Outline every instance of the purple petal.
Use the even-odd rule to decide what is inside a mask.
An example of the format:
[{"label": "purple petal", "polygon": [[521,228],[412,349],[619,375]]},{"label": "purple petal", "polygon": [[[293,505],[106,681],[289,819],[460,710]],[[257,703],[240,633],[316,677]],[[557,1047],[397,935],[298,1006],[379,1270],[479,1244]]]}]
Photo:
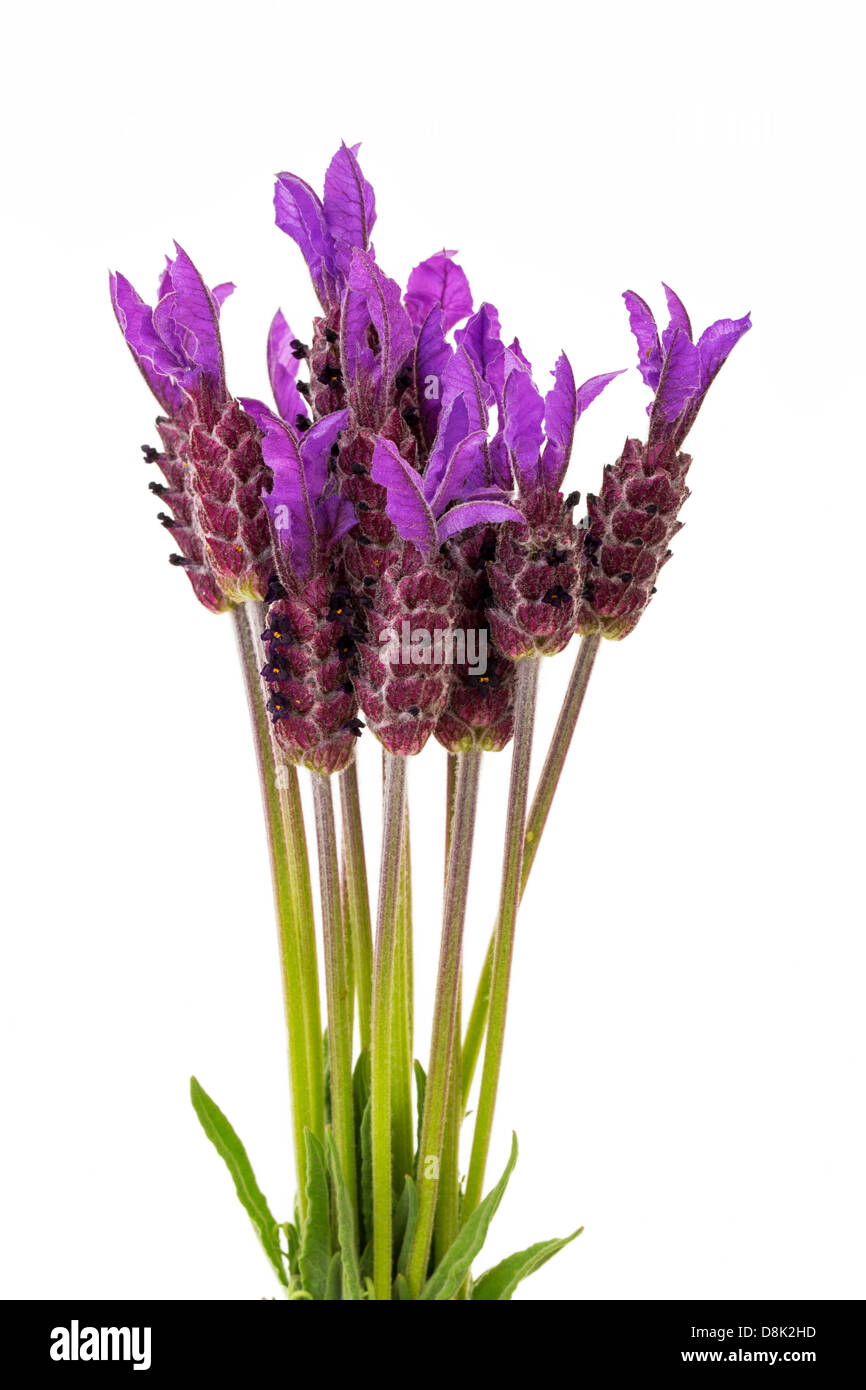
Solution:
[{"label": "purple petal", "polygon": [[455,334],[455,339],[465,350],[482,379],[491,381],[491,371],[495,369],[494,364],[504,356],[505,348],[501,340],[501,331],[498,312],[493,304],[483,303],[479,309],[469,320],[464,328]]},{"label": "purple petal", "polygon": [[543,470],[546,485],[553,490],[558,488],[566,472],[571,452],[575,427],[578,415],[577,392],[573,372],[567,356],[563,351],[558,359],[552,373],[555,383],[545,398],[545,434],[547,443],[544,451]]},{"label": "purple petal", "polygon": [[751,327],[750,315],[746,314],[743,318],[736,320],[726,319],[718,321],[705,330],[698,341],[697,348],[700,359],[701,373],[701,390],[706,391],[732,349],[739,340]]},{"label": "purple petal", "polygon": [[637,340],[639,369],[645,384],[655,391],[660,379],[662,363],[662,355],[657,326],[650,308],[642,298],[633,292],[627,291],[622,295],[628,310],[631,330]]},{"label": "purple petal", "polygon": [[688,338],[692,340],[692,332],[690,320],[687,311],[679,298],[673,290],[663,282],[663,286],[666,297],[669,315],[669,327],[675,327],[683,331]]},{"label": "purple petal", "polygon": [[576,395],[578,420],[586,409],[601,393],[612,380],[623,373],[625,369],[615,371],[598,375],[589,379],[578,388]]},{"label": "purple petal", "polygon": [[467,315],[472,313],[472,295],[466,275],[462,268],[453,261],[454,251],[443,250],[419,264],[410,274],[405,297],[405,305],[414,326],[419,327],[434,307],[441,307],[443,315],[443,326],[445,333]]},{"label": "purple petal", "polygon": [[153,356],[160,352],[162,345],[153,323],[152,309],[143,302],[129,281],[120,273],[112,273],[109,278],[112,303],[117,320],[134,360],[154,395],[168,415],[176,415],[181,408],[184,394],[175,383],[157,370],[153,363]]},{"label": "purple petal", "polygon": [[469,432],[469,417],[462,392],[444,408],[440,416],[438,431],[430,453],[424,475],[424,490],[428,500],[433,497],[446,471],[452,455],[457,445]]},{"label": "purple petal", "polygon": [[330,163],[325,177],[323,211],[325,223],[333,239],[336,267],[344,279],[348,275],[353,248],[367,250],[376,216],[374,191],[361,172],[356,156],[360,146],[347,147],[344,141]]},{"label": "purple petal", "polygon": [[292,173],[280,173],[277,178],[274,199],[276,225],[295,241],[304,257],[321,305],[327,308],[334,297],[334,283],[336,276],[335,249],[331,235],[326,225],[322,203],[312,188]]},{"label": "purple petal", "polygon": [[372,378],[376,370],[376,360],[369,342],[369,334],[372,322],[365,295],[348,288],[342,298],[340,329],[340,351],[342,372],[347,386],[359,378]]},{"label": "purple petal", "polygon": [[240,405],[255,421],[262,433],[262,454],[273,475],[273,484],[270,492],[262,490],[262,499],[280,547],[289,557],[292,569],[299,578],[307,579],[312,572],[316,541],[313,507],[300,451],[299,440],[292,430],[262,403],[251,398],[241,398]]},{"label": "purple petal", "polygon": [[513,521],[520,522],[524,520],[522,513],[515,507],[504,503],[485,500],[464,502],[450,509],[438,522],[438,537],[440,544],[460,531],[475,525],[493,522]]},{"label": "purple petal", "polygon": [[357,519],[353,505],[346,499],[338,495],[333,495],[319,502],[315,510],[315,518],[318,534],[329,550],[356,524]]},{"label": "purple petal", "polygon": [[200,274],[184,250],[175,242],[177,254],[170,268],[170,278],[176,298],[173,315],[175,322],[187,335],[184,345],[189,355],[210,381],[225,390],[222,350],[218,325],[218,309]]},{"label": "purple petal", "polygon": [[277,415],[264,403],[256,398],[248,398],[240,397],[239,403],[247,414],[253,419],[263,435],[267,430],[279,427],[285,430],[286,422]]},{"label": "purple petal", "polygon": [[669,423],[676,421],[692,399],[700,391],[701,365],[698,350],[683,331],[669,327],[663,336],[664,363],[652,410],[652,420],[660,419]]},{"label": "purple petal", "polygon": [[307,403],[297,388],[296,379],[300,361],[294,357],[291,344],[295,336],[279,309],[271,322],[267,343],[267,361],[269,378],[278,413],[287,422],[294,424],[298,415],[308,416]]},{"label": "purple petal", "polygon": [[221,309],[222,305],[229,296],[235,291],[236,287],[233,282],[224,282],[213,287],[211,291],[211,295],[217,307],[217,310]]},{"label": "purple petal", "polygon": [[506,351],[518,364],[531,373],[531,364],[523,352],[518,338],[516,336]]},{"label": "purple petal", "polygon": [[444,337],[442,310],[435,306],[428,314],[418,334],[414,356],[414,377],[420,418],[425,442],[430,447],[435,436],[442,403],[443,382],[454,351]]},{"label": "purple petal", "polygon": [[[438,518],[449,504],[458,500],[466,491],[470,480],[476,480],[483,468],[483,458],[487,437],[484,431],[475,431],[459,441],[454,448],[447,465],[434,491],[429,478],[425,473],[425,491],[434,515]],[[473,485],[470,490],[477,491]]]},{"label": "purple petal", "polygon": [[340,431],[346,428],[349,413],[344,409],[323,417],[301,436],[300,455],[304,468],[310,497],[315,501],[323,494],[327,480],[329,455]]},{"label": "purple petal", "polygon": [[437,544],[437,529],[433,514],[424,496],[422,478],[402,457],[391,443],[379,437],[375,442],[371,472],[372,479],[387,489],[386,513],[402,537],[416,545],[422,551],[433,550]]},{"label": "purple petal", "polygon": [[487,429],[489,407],[493,405],[495,400],[493,389],[481,376],[473,360],[462,344],[454,354],[445,372],[442,387],[442,401],[443,409],[459,395],[463,395],[469,417],[470,429]]},{"label": "purple petal", "polygon": [[350,289],[364,297],[369,315],[379,339],[378,370],[385,389],[390,389],[394,378],[415,344],[415,337],[410,320],[403,306],[400,289],[396,282],[386,277],[368,252],[355,249],[352,254],[348,283]]},{"label": "purple petal", "polygon": [[539,459],[544,436],[542,426],[545,404],[527,371],[517,370],[510,374],[505,384],[504,395],[504,412],[505,416],[504,439],[513,459],[516,472],[523,486],[530,489],[539,482]]}]

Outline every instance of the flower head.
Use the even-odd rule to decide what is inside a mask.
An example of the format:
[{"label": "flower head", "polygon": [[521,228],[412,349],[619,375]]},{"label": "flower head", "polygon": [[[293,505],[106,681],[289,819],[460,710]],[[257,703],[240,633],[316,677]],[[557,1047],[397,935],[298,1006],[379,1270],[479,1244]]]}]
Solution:
[{"label": "flower head", "polygon": [[334,449],[348,418],[345,410],[327,416],[300,432],[259,401],[244,398],[242,404],[261,432],[263,455],[274,480],[263,500],[271,527],[276,568],[283,593],[269,608],[263,637],[267,659],[260,673],[269,691],[268,708],[273,721],[276,742],[291,762],[299,762],[320,773],[341,771],[351,759],[360,729],[357,700],[351,676],[355,646],[355,613],[341,577],[339,541],[356,522],[352,505],[337,493],[334,478]]},{"label": "flower head", "polygon": [[267,521],[260,498],[265,471],[255,427],[227,391],[219,326],[219,309],[234,287],[227,283],[209,290],[187,254],[178,245],[175,258],[167,258],[155,307],[146,304],[123,275],[113,273],[110,279],[113,308],[131,353],[165,414],[157,420],[164,452],[146,451],[162,470],[168,486],[151,485],[173,514],[161,518],[171,531],[181,553],[171,560],[185,568],[198,598],[215,612],[247,598],[264,598],[273,569]]},{"label": "flower head", "polygon": [[665,286],[670,322],[661,334],[646,302],[631,291],[624,295],[632,329],[638,344],[640,374],[653,392],[647,442],[629,438],[619,459],[605,470],[600,494],[587,496],[588,513],[584,526],[580,605],[576,623],[581,633],[601,632],[606,637],[619,639],[632,632],[656,590],[658,574],[671,555],[670,542],[683,525],[677,516],[689,493],[685,480],[692,459],[680,449],[717,374],[738,339],[751,327],[750,318],[720,320],[708,327],[695,344],[686,310],[674,292]]},{"label": "flower head", "polygon": [[553,370],[554,384],[544,397],[533,380],[531,367],[516,339],[507,348],[501,339],[498,313],[492,305],[484,304],[459,336],[460,346],[448,373],[474,385],[479,417],[484,420],[495,406],[499,425],[485,455],[485,478],[504,486],[515,485],[522,519],[496,529],[495,553],[486,567],[491,591],[487,614],[493,639],[500,652],[512,660],[559,652],[573,636],[581,541],[571,516],[578,494],[563,497],[561,489],[570,458],[576,424],[585,409],[619,373],[613,372],[595,376],[577,388],[568,358],[562,352]]}]

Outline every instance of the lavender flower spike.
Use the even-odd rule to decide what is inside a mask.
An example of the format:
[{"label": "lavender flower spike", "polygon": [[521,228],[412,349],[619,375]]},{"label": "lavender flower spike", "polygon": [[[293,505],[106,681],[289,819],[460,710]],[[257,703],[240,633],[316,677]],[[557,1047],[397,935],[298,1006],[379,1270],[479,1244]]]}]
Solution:
[{"label": "lavender flower spike", "polygon": [[499,342],[498,316],[487,305],[486,322],[482,324],[479,315],[467,325],[463,343],[471,351],[499,405],[501,425],[491,447],[491,471],[500,478],[505,470],[515,478],[523,521],[498,529],[495,554],[486,568],[492,594],[486,611],[492,635],[499,651],[511,660],[557,653],[565,647],[575,631],[581,545],[571,514],[580,494],[562,495],[561,488],[570,458],[575,428],[581,414],[620,372],[595,376],[577,388],[568,358],[562,352],[553,371],[554,385],[542,398],[516,340],[507,350]]},{"label": "lavender flower spike", "polygon": [[172,512],[159,517],[172,534],[180,553],[170,559],[186,570],[197,597],[213,612],[265,594],[273,568],[267,519],[260,498],[266,471],[254,426],[227,390],[218,320],[220,306],[234,287],[228,283],[209,290],[186,253],[176,246],[176,257],[167,259],[155,308],[148,307],[122,274],[110,275],[111,303],[133,357],[165,413],[156,420],[164,451],[145,449],[145,458],[159,465],[168,485],[152,483],[151,488]]},{"label": "lavender flower spike", "polygon": [[640,374],[653,392],[647,442],[629,438],[619,459],[605,470],[601,492],[587,496],[588,515],[584,523],[581,597],[576,627],[583,634],[598,632],[618,640],[632,632],[656,590],[657,575],[670,556],[669,543],[682,526],[677,514],[690,493],[685,481],[692,459],[680,449],[698,414],[710,386],[733,347],[752,325],[748,314],[738,320],[722,319],[708,327],[695,344],[687,312],[676,294],[665,285],[669,316],[668,326],[660,335],[654,316],[645,301],[631,291],[624,293],[632,330],[638,344]]},{"label": "lavender flower spike", "polygon": [[323,418],[301,434],[258,401],[246,399],[242,403],[261,431],[264,458],[273,475],[273,487],[263,498],[274,540],[274,557],[283,594],[270,605],[263,637],[267,658],[261,674],[270,694],[267,706],[273,721],[276,741],[288,760],[324,774],[340,771],[350,763],[361,727],[350,670],[354,646],[353,611],[336,562],[339,541],[355,523],[354,507],[332,489],[329,463],[347,418],[345,410]]},{"label": "lavender flower spike", "polygon": [[[434,729],[447,700],[453,669],[436,651],[438,643],[444,650],[457,624],[456,586],[457,570],[440,551],[444,543],[460,532],[484,524],[520,519],[520,514],[501,493],[474,488],[470,481],[478,472],[486,441],[485,432],[469,429],[469,414],[461,396],[442,412],[439,428],[422,477],[390,438],[374,436],[370,474],[372,482],[385,490],[385,512],[394,529],[377,582],[371,586],[366,615],[367,639],[359,644],[358,692],[370,726],[391,753],[414,754],[421,750]],[[415,634],[410,652],[405,652],[404,634]]]}]

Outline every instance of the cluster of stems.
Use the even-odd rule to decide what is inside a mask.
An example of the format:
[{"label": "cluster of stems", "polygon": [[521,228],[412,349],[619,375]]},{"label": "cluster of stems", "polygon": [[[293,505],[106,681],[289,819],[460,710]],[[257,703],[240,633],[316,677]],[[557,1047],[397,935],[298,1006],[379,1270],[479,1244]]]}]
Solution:
[{"label": "cluster of stems", "polygon": [[[598,635],[581,638],[573,671],[534,795],[529,796],[539,661],[530,657],[517,662],[514,735],[497,917],[465,1029],[461,1034],[464,928],[483,752],[448,754],[445,866],[440,954],[425,1082],[418,1088],[418,1140],[413,1115],[413,994],[411,869],[407,757],[383,752],[381,848],[374,930],[355,760],[339,775],[340,835],[329,776],[310,772],[320,884],[320,912],[327,1011],[327,1048],[323,1050],[319,973],[311,875],[297,768],[283,762],[275,747],[259,679],[261,604],[249,603],[233,610],[258,760],[273,879],[286,1024],[299,1214],[306,1216],[308,1148],[305,1130],[324,1144],[328,1124],[358,1226],[360,1196],[353,1068],[355,1041],[369,1060],[373,1298],[393,1299],[393,1206],[408,1176],[414,1178],[418,1199],[416,1220],[404,1267],[409,1298],[417,1298],[431,1269],[451,1247],[482,1198],[500,1074],[518,910],[561,775],[600,642]],[[466,1182],[460,1172],[461,1131],[481,1051],[483,1055]]]}]

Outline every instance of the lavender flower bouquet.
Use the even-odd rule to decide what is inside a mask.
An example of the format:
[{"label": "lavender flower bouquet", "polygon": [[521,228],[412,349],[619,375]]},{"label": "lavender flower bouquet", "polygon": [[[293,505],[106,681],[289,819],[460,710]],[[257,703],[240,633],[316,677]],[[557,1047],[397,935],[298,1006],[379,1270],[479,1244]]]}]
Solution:
[{"label": "lavender flower bouquet", "polygon": [[[286,1296],[300,1300],[509,1300],[522,1280],[580,1233],[542,1240],[479,1274],[472,1273],[517,1157],[488,1189],[485,1174],[499,1078],[517,911],[554,798],[601,640],[627,637],[650,603],[687,495],[684,443],[713,380],[750,321],[722,319],[695,338],[684,306],[669,288],[664,329],[636,293],[624,295],[642,378],[652,394],[645,440],[629,438],[576,521],[579,496],[565,484],[577,421],[619,372],[605,372],[577,386],[567,355],[559,353],[545,393],[516,338],[506,343],[492,303],[475,308],[467,276],[447,249],[418,264],[404,292],[378,265],[370,239],[376,218],[374,194],[352,148],[342,145],[327,168],[322,198],[296,174],[280,174],[274,196],[277,226],[298,244],[322,309],[302,340],[278,311],[266,341],[273,405],[229,393],[218,316],[232,284],[209,287],[181,247],[168,259],[151,308],[120,273],[110,276],[114,310],[132,356],[159,404],[159,447],[143,447],[163,478],[150,483],[193,591],[207,610],[230,613],[246,684],[270,849],[288,1039],[297,1199],[290,1222],[273,1217],[238,1135],[194,1078],[192,1105],[223,1160]],[[426,1069],[414,1057],[409,763],[433,737],[447,755],[446,862],[438,976]],[[498,908],[486,961],[463,1029],[462,945],[481,761],[511,745],[511,769]],[[576,635],[580,640],[571,679],[534,796],[528,795],[539,659],[560,653]],[[367,865],[360,802],[354,750],[365,728],[383,747],[381,843],[374,921]],[[298,769],[310,774],[314,810],[327,1025],[322,1027],[316,916]],[[465,1179],[458,1152],[478,1061],[483,1060]]]}]

